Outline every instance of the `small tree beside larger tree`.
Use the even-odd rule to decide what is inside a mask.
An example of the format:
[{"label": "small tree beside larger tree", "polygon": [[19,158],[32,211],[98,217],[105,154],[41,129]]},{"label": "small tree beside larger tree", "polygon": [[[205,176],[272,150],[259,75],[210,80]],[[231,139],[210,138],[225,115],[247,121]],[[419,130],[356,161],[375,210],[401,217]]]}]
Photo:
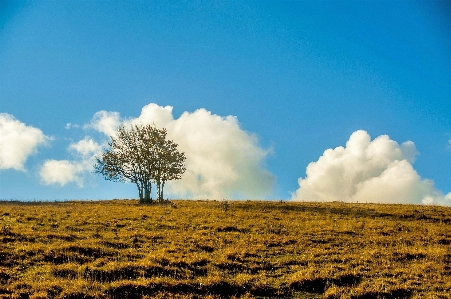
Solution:
[{"label": "small tree beside larger tree", "polygon": [[108,144],[108,148],[104,150],[101,156],[96,158],[95,172],[103,175],[106,180],[121,182],[130,182],[137,185],[140,202],[147,203],[152,202],[151,193],[152,182],[157,185],[157,200],[163,202],[163,191],[165,182],[171,180],[180,179],[185,170],[185,162],[186,158],[184,154],[178,151],[178,145],[171,140],[166,139],[167,131],[165,128],[159,129],[152,125],[135,125],[128,129],[122,126],[116,131],[116,136],[112,136]]}]

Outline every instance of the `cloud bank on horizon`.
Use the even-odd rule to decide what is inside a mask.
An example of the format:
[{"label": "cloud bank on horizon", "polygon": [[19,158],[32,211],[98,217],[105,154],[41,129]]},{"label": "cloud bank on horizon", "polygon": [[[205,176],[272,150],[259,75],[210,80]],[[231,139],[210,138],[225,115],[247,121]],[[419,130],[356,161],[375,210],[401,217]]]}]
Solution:
[{"label": "cloud bank on horizon", "polygon": [[[182,179],[167,183],[167,194],[188,198],[245,198],[262,199],[271,194],[276,177],[264,167],[265,160],[272,150],[259,147],[256,135],[243,131],[236,117],[216,115],[202,108],[192,112],[185,112],[178,118],[174,118],[171,105],[163,107],[152,103],[143,107],[140,115],[136,118],[122,118],[119,112],[100,111],[95,113],[91,121],[83,126],[71,125],[66,128],[82,128],[87,131],[92,130],[103,134],[103,140],[96,140],[89,136],[70,144],[67,149],[72,159],[60,160],[48,159],[41,164],[38,175],[42,184],[64,187],[68,183],[74,183],[83,189],[86,177],[92,175],[95,159],[106,145],[109,136],[113,136],[120,125],[149,124],[167,128],[169,138],[175,141],[187,157],[187,170]],[[446,195],[434,187],[433,181],[421,178],[412,166],[418,153],[413,142],[409,141],[399,144],[384,134],[372,140],[367,131],[359,130],[352,134],[344,147],[340,146],[333,149],[327,149],[319,159],[307,166],[305,178],[299,178],[299,188],[292,194],[291,201],[327,201],[428,204],[451,205],[451,193]],[[36,153],[39,146],[47,145],[53,138],[45,135],[40,129],[28,126],[6,113],[0,113],[0,170],[11,169],[25,171],[25,163],[28,157]]]},{"label": "cloud bank on horizon", "polygon": [[14,169],[16,170],[25,171],[24,163],[25,163],[29,156],[37,153],[37,148],[42,145],[46,145],[52,138],[46,135],[40,130],[31,126],[28,126],[16,119],[12,115],[5,113],[0,113],[0,170],[9,169]]},{"label": "cloud bank on horizon", "polygon": [[385,135],[380,136],[372,140],[367,131],[359,130],[352,134],[344,147],[340,146],[333,149],[327,149],[316,162],[312,162],[308,165],[305,178],[299,178],[299,188],[292,196],[293,201],[333,201],[387,203],[405,203],[451,205],[451,193],[445,195],[435,188],[432,181],[421,178],[412,165],[418,153],[413,142],[409,141],[405,142],[400,145]]},{"label": "cloud bank on horizon", "polygon": [[[263,199],[272,192],[275,176],[263,167],[264,161],[270,151],[259,147],[257,137],[242,130],[236,117],[232,116],[222,117],[214,114],[204,109],[199,109],[193,112],[184,112],[178,119],[174,119],[171,106],[162,107],[152,103],[142,108],[141,115],[137,118],[121,119],[120,114],[116,112],[100,111],[96,113],[90,123],[85,125],[85,129],[93,129],[108,136],[114,136],[117,129],[121,124],[128,126],[134,124],[154,124],[158,127],[165,127],[168,131],[168,138],[173,140],[179,145],[179,149],[186,154],[187,159],[186,163],[187,169],[181,180],[167,182],[167,193],[173,196],[216,199],[229,198],[250,198]],[[69,147],[74,151],[82,155],[76,160],[47,160],[41,168],[40,174],[42,181],[46,184],[58,184],[63,186],[71,181],[83,186],[83,172],[92,171],[92,166],[95,162],[95,156],[101,152],[101,145],[88,137],[83,140]]]}]

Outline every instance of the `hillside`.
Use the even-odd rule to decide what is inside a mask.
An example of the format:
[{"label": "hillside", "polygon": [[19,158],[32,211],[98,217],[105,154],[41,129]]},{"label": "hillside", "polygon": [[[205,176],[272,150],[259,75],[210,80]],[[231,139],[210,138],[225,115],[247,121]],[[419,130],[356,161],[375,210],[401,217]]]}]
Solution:
[{"label": "hillside", "polygon": [[355,299],[380,298],[451,298],[451,208],[432,206],[327,203],[301,203],[238,201],[226,204],[216,201],[175,201],[173,205],[140,205],[134,200],[40,203],[0,202],[0,298],[227,298],[351,298]]}]

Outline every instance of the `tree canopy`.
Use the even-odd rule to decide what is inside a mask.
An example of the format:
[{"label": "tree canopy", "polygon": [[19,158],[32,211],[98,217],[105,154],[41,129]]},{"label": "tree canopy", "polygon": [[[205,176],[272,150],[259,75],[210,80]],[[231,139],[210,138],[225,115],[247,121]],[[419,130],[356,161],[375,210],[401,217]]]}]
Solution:
[{"label": "tree canopy", "polygon": [[104,150],[101,156],[96,158],[95,172],[104,176],[106,180],[121,182],[130,182],[136,184],[141,202],[152,202],[151,193],[152,183],[155,183],[157,187],[157,197],[158,201],[163,201],[163,191],[165,183],[170,180],[180,179],[186,169],[185,164],[186,158],[184,153],[178,151],[178,145],[171,140],[167,140],[167,131],[165,128],[159,129],[152,125],[134,125],[129,128],[122,126],[118,128],[115,136],[111,136],[108,144],[108,148]]}]

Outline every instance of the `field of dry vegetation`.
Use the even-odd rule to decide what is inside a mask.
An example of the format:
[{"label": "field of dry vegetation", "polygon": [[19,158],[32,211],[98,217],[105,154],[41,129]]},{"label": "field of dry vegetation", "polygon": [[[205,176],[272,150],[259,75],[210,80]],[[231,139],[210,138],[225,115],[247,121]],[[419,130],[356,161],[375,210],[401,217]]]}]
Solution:
[{"label": "field of dry vegetation", "polygon": [[173,205],[141,205],[133,200],[39,203],[0,202],[0,298],[253,298],[349,298],[358,299],[381,298],[451,298],[451,208],[431,206],[325,203],[300,203],[244,201],[230,202],[228,206],[218,201],[175,201]]}]

